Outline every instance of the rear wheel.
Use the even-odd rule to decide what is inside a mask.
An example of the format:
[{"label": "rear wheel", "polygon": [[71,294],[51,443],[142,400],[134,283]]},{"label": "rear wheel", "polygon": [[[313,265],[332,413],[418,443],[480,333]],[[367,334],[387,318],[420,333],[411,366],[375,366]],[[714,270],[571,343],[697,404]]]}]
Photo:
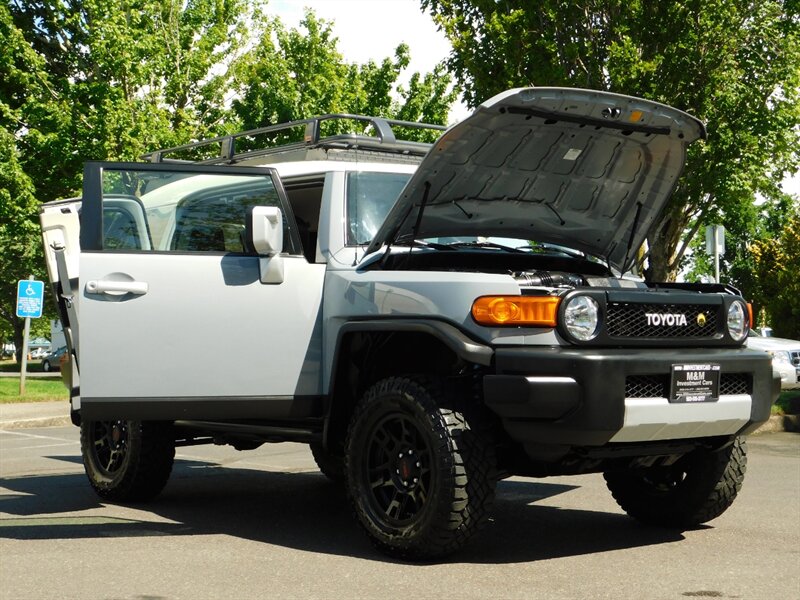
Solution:
[{"label": "rear wheel", "polygon": [[50,372],[52,368],[49,361],[48,360],[44,360],[42,364],[42,370],[45,372]]},{"label": "rear wheel", "polygon": [[685,529],[711,520],[719,516],[731,506],[741,487],[746,469],[746,441],[737,437],[731,445],[719,451],[698,450],[686,456],[671,466],[605,472],[604,476],[608,487],[620,507],[631,516],[646,524]]},{"label": "rear wheel", "polygon": [[467,407],[458,409],[437,381],[388,378],[374,385],[358,404],[351,421],[345,454],[348,492],[356,517],[375,545],[388,555],[411,560],[423,560],[441,557],[462,547],[486,521],[494,498],[495,477],[495,458],[490,436]]},{"label": "rear wheel", "polygon": [[81,421],[81,447],[85,471],[94,490],[102,498],[113,501],[144,501],[155,497],[165,486],[170,475],[174,460],[175,450],[172,424],[168,422],[112,421]]}]

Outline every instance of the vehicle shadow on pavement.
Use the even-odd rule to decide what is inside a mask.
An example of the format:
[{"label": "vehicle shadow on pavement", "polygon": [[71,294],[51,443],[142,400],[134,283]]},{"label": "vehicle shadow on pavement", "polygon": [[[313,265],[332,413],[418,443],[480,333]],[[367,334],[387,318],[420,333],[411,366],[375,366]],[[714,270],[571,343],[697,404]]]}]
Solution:
[{"label": "vehicle shadow on pavement", "polygon": [[[103,504],[90,488],[83,473],[77,473],[0,479],[0,486],[11,492],[0,496],[0,540],[71,539],[191,535],[226,535],[300,550],[380,561],[391,561],[373,548],[353,520],[344,492],[317,472],[288,473],[225,467],[213,463],[179,460],[165,489],[159,497],[146,504],[128,505],[139,510],[127,517],[128,509]],[[682,534],[643,527],[623,515],[535,505],[539,501],[573,490],[575,486],[528,481],[506,481],[499,483],[495,516],[469,546],[449,559],[461,563],[497,564],[536,561],[680,541]],[[153,520],[142,520],[142,512],[153,514]],[[74,462],[74,457],[49,457]]]},{"label": "vehicle shadow on pavement", "polygon": [[[676,542],[684,539],[682,533],[672,530],[644,526],[623,514],[551,506],[536,505],[538,501],[579,487],[529,481],[500,482],[491,520],[480,534],[478,543],[469,545],[455,557],[455,561],[463,563],[498,564],[535,561],[590,554]],[[511,493],[504,490],[504,485],[519,489]],[[565,489],[552,493],[546,493],[552,487]]]}]

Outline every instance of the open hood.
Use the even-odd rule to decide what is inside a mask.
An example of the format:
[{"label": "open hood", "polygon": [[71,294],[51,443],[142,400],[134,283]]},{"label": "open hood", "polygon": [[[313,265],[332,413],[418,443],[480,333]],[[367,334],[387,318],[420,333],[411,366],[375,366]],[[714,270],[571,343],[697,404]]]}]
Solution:
[{"label": "open hood", "polygon": [[371,253],[385,244],[400,243],[415,239],[463,236],[518,238],[567,246],[603,258],[623,273],[634,263],[636,253],[669,198],[684,167],[687,144],[705,136],[705,126],[694,117],[663,104],[612,93],[570,88],[522,88],[505,91],[479,106],[470,117],[448,129],[434,145],[401,194],[366,251]]}]

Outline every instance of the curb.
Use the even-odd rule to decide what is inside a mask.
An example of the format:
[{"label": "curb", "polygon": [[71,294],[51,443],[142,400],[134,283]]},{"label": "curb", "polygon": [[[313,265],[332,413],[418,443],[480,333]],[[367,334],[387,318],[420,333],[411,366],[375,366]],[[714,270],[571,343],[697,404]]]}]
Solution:
[{"label": "curb", "polygon": [[70,410],[70,403],[65,400],[52,400],[54,401],[10,403],[0,404],[0,429],[19,429],[62,426],[71,425]]},{"label": "curb", "polygon": [[[60,371],[43,372],[35,371],[33,372],[26,372],[26,379],[60,379]],[[0,371],[0,378],[20,378],[20,372],[10,371]]]},{"label": "curb", "polygon": [[72,424],[70,416],[51,417],[46,417],[23,419],[4,421],[0,421],[0,430],[52,427],[58,427],[70,425]]},{"label": "curb", "polygon": [[772,415],[766,423],[749,435],[758,435],[779,432],[793,432],[800,433],[800,415]]}]

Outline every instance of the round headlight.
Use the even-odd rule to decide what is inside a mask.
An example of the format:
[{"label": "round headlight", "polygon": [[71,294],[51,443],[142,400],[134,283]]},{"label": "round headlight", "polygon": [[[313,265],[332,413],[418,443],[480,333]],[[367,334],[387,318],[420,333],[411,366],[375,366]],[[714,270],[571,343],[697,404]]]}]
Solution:
[{"label": "round headlight", "polygon": [[741,341],[747,336],[748,330],[748,326],[745,307],[743,303],[738,301],[733,301],[729,307],[727,315],[727,326],[730,336],[736,341]]},{"label": "round headlight", "polygon": [[570,299],[567,303],[564,310],[564,318],[565,326],[570,335],[576,339],[582,341],[589,341],[597,335],[599,323],[599,307],[597,302],[592,298],[588,296],[578,295]]}]

